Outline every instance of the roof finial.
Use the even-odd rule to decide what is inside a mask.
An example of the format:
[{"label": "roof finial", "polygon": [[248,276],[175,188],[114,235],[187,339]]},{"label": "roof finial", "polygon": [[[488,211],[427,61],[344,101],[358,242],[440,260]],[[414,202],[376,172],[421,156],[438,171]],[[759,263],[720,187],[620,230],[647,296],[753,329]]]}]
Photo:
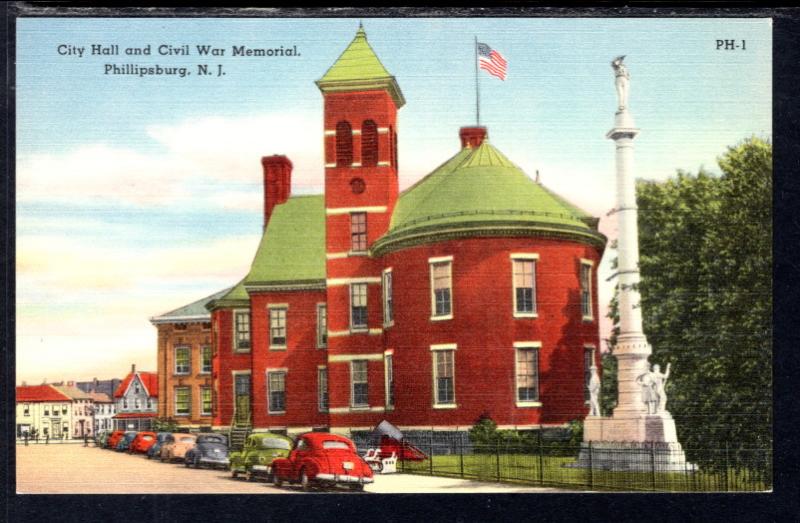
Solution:
[{"label": "roof finial", "polygon": [[540,174],[538,168],[535,172],[535,182],[537,183],[541,183],[540,180]]},{"label": "roof finial", "polygon": [[366,35],[365,30],[364,30],[362,21],[360,19],[359,23],[359,27],[357,31],[356,38],[361,37],[366,39]]}]

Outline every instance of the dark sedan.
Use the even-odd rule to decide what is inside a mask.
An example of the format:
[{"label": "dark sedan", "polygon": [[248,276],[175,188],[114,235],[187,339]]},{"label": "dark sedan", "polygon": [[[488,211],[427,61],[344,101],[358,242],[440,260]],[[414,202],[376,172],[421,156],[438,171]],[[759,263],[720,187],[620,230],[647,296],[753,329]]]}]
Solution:
[{"label": "dark sedan", "polygon": [[156,436],[156,442],[148,449],[146,454],[148,459],[154,459],[159,457],[161,453],[161,447],[164,442],[171,433],[167,432],[159,432]]},{"label": "dark sedan", "polygon": [[121,452],[129,450],[131,442],[133,441],[136,436],[138,432],[136,431],[126,431],[123,436],[118,442],[115,447],[115,450]]},{"label": "dark sedan", "polygon": [[185,463],[187,467],[193,467],[197,468],[203,466],[227,468],[229,464],[229,450],[227,444],[227,439],[223,434],[207,433],[200,433],[197,437],[195,446],[186,452]]}]

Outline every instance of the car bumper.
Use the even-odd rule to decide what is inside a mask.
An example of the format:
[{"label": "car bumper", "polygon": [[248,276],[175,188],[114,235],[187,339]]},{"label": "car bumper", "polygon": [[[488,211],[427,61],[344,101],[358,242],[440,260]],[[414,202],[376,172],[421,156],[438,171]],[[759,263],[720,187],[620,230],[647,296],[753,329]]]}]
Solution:
[{"label": "car bumper", "polygon": [[251,465],[251,470],[255,472],[259,472],[270,473],[271,471],[271,467],[266,465],[253,465],[252,467]]},{"label": "car bumper", "polygon": [[347,475],[341,475],[320,473],[322,474],[316,474],[315,479],[317,480],[324,481],[328,481],[336,483],[371,483],[375,480],[372,478],[359,476]]},{"label": "car bumper", "polygon": [[203,463],[219,465],[226,465],[230,464],[229,459],[225,458],[215,459],[216,458],[201,457],[199,460],[200,463]]}]

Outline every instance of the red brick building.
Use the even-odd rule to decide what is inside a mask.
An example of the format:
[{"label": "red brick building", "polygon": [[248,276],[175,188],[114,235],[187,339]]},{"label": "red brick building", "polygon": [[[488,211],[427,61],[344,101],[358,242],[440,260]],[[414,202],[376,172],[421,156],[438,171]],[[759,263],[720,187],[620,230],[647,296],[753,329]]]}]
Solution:
[{"label": "red brick building", "polygon": [[228,293],[210,302],[214,346],[213,381],[215,390],[214,425],[222,429],[231,425],[292,432],[323,429],[345,433],[372,428],[384,418],[402,429],[466,430],[485,412],[501,427],[526,429],[561,425],[586,416],[586,372],[599,344],[596,272],[607,240],[597,230],[598,221],[529,177],[489,142],[485,127],[465,127],[460,130],[460,151],[403,193],[398,190],[397,111],[406,103],[396,80],[385,70],[360,28],[353,42],[317,83],[324,99],[325,194],[316,196],[291,196],[292,161],[280,155],[262,158],[264,178],[264,233],[249,274]]}]

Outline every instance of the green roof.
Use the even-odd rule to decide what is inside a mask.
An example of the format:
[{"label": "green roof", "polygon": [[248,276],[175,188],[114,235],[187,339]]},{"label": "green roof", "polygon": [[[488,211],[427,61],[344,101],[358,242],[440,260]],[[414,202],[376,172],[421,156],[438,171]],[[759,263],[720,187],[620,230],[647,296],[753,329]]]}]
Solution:
[{"label": "green roof", "polygon": [[605,245],[605,237],[596,230],[596,219],[533,180],[488,142],[484,141],[479,147],[463,149],[416,184],[402,193],[395,208],[388,232],[373,245],[373,253],[377,254],[411,244],[440,240],[443,236],[458,237],[474,235],[519,235],[536,233],[560,237],[567,236],[601,246]]},{"label": "green roof", "polygon": [[229,292],[232,288],[226,288],[211,295],[158,316],[151,318],[151,322],[156,323],[165,323],[181,321],[209,319],[209,314],[207,308],[207,304],[218,299]]},{"label": "green roof", "polygon": [[209,311],[219,308],[226,307],[232,307],[249,306],[249,296],[244,287],[244,280],[241,280],[226,293],[214,300],[207,302],[205,306]]},{"label": "green roof", "polygon": [[397,83],[395,79],[385,68],[368,42],[364,29],[360,26],[353,40],[336,61],[316,84],[324,92],[349,91],[377,89],[387,89],[394,100],[398,108],[404,105],[405,101]]},{"label": "green roof", "polygon": [[243,281],[245,288],[253,286],[272,286],[305,284],[316,285],[324,282],[326,273],[325,242],[325,212],[323,195],[291,197],[286,203],[275,206],[257,251],[249,273]]}]

